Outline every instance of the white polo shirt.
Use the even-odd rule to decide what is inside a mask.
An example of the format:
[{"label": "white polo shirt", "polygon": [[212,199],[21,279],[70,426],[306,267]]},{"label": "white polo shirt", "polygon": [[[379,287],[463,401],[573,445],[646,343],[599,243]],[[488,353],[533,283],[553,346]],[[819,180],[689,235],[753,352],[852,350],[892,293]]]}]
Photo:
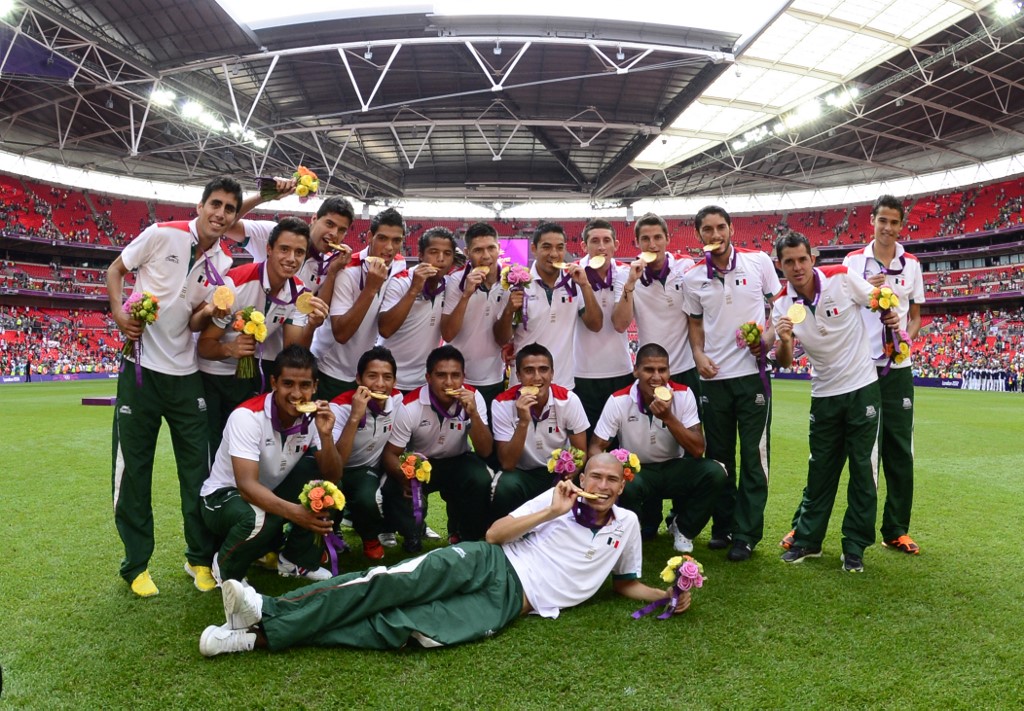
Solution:
[{"label": "white polo shirt", "polygon": [[[633,368],[629,350],[627,332],[619,333],[613,327],[611,317],[616,303],[621,297],[623,288],[629,271],[627,267],[612,260],[609,268],[612,278],[611,288],[595,289],[595,297],[602,311],[602,326],[599,332],[590,331],[585,325],[579,324],[575,330],[575,376],[582,378],[606,378],[622,376],[631,373]],[[589,255],[578,262],[585,268],[589,262]]]},{"label": "white polo shirt", "polygon": [[[862,307],[868,305],[873,287],[858,274],[848,271],[847,266],[829,266],[815,269],[821,285],[817,306],[807,305],[807,316],[803,322],[794,326],[793,333],[802,345],[812,365],[812,397],[828,397],[852,392],[876,381],[877,376],[861,314]],[[788,283],[773,306],[773,321],[776,325],[795,301],[802,301]]]},{"label": "white polo shirt", "polygon": [[[590,426],[583,407],[577,395],[558,385],[550,384],[547,403],[538,420],[534,421],[527,436],[517,466],[524,470],[547,466],[552,450],[567,447],[569,435],[586,431]],[[498,395],[492,404],[493,435],[496,441],[511,442],[519,421],[519,413],[515,406],[521,386],[515,386]]]},{"label": "white polo shirt", "polygon": [[306,452],[320,448],[319,436],[314,422],[310,421],[305,435],[300,432],[290,435],[282,441],[282,435],[274,430],[271,415],[273,392],[259,395],[244,402],[235,409],[228,418],[221,444],[218,450],[209,476],[202,486],[200,496],[207,496],[221,489],[237,486],[231,461],[233,457],[259,462],[259,482],[273,491],[288,475],[298,461]]},{"label": "white polo shirt", "polygon": [[[375,344],[378,336],[377,321],[384,293],[390,280],[398,273],[405,269],[405,260],[397,257],[392,262],[387,278],[375,295],[362,321],[353,336],[343,345],[335,340],[329,319],[315,332],[311,349],[318,359],[319,369],[336,380],[355,381],[358,359]],[[365,260],[367,250],[365,249],[353,257],[348,267],[336,275],[329,316],[340,316],[348,312],[357,299],[365,283],[367,268]]]},{"label": "white polo shirt", "polygon": [[[391,350],[396,362],[396,387],[403,391],[409,391],[426,383],[425,363],[429,353],[441,344],[441,328],[440,323],[444,301],[444,289],[432,298],[426,297],[422,292],[416,296],[405,320],[389,338],[378,336],[377,343]],[[380,312],[389,311],[404,297],[412,286],[413,276],[406,268],[390,279],[384,291]]]},{"label": "white polo shirt", "polygon": [[[419,452],[428,458],[448,458],[469,452],[468,438],[471,422],[458,403],[454,403],[447,412],[440,415],[431,408],[428,386],[422,386],[406,395],[396,417],[388,442],[409,451]],[[472,386],[464,385],[465,389],[473,391],[477,410],[482,420],[487,424],[486,404],[482,396]]]},{"label": "white polo shirt", "polygon": [[[684,457],[685,451],[662,420],[651,414],[643,412],[638,405],[638,384],[636,380],[631,386],[615,392],[606,403],[593,433],[598,437],[607,441],[618,435],[620,446],[636,454],[642,463],[657,463]],[[689,428],[700,423],[695,396],[686,386],[670,381],[667,385],[673,391],[672,412],[685,428]]]},{"label": "white polo shirt", "polygon": [[[270,234],[277,225],[274,221],[248,220],[242,220],[238,221],[242,224],[245,236],[242,246],[252,255],[255,262],[261,262],[266,261]],[[311,240],[306,260],[300,267],[296,275],[307,289],[317,294],[326,274],[333,255],[338,253],[334,252],[326,257],[318,253],[315,256]]]},{"label": "white polo shirt", "polygon": [[[214,323],[225,330],[219,341],[227,343],[236,339],[240,333],[231,328],[233,313],[251,305],[264,314],[268,335],[263,344],[257,344],[257,353],[263,361],[273,361],[283,348],[283,325],[290,324],[305,328],[308,319],[307,315],[299,313],[295,307],[292,292],[293,287],[296,295],[306,290],[296,276],[292,278],[290,287],[287,280],[275,297],[279,301],[288,302],[284,304],[275,303],[269,299],[270,286],[267,274],[260,275],[260,264],[252,263],[231,269],[225,276],[225,283],[235,291],[235,299],[231,315],[223,319],[215,319]],[[214,375],[234,375],[237,367],[237,359],[211,360],[198,357],[200,371]]]},{"label": "white polo shirt", "polygon": [[[349,459],[343,464],[347,468],[352,467],[377,466],[393,427],[395,415],[401,404],[401,393],[395,388],[387,401],[381,401],[383,405],[381,414],[375,416],[371,409],[367,407],[364,420],[357,430],[353,442]],[[338,442],[347,423],[352,409],[352,400],[356,391],[350,390],[339,395],[330,402],[330,406],[335,415],[333,434],[334,442]]]},{"label": "white polo shirt", "polygon": [[[551,352],[555,365],[554,382],[568,389],[574,388],[574,370],[575,362],[574,335],[577,325],[579,312],[584,309],[584,301],[578,285],[570,281],[572,288],[559,287],[549,293],[541,281],[534,264],[530,269],[531,281],[525,288],[524,314],[527,321],[514,328],[514,348],[517,353],[524,346],[531,343],[538,343],[544,346]],[[510,385],[518,384],[514,368],[510,377]]]},{"label": "white polo shirt", "polygon": [[[499,319],[508,299],[508,292],[497,282],[492,288],[478,287],[469,298],[465,311],[461,329],[450,344],[459,349],[466,360],[464,382],[477,386],[495,385],[504,379],[505,365],[501,355],[501,348],[494,339],[493,330],[494,323]],[[464,291],[463,281],[468,266],[446,276],[443,315],[451,314],[458,304]]]},{"label": "white polo shirt", "polygon": [[221,276],[230,269],[232,258],[218,242],[208,252],[195,254],[199,241],[196,229],[196,220],[160,223],[149,226],[122,250],[121,257],[126,269],[137,272],[134,291],[147,291],[157,297],[159,304],[158,319],[143,330],[141,366],[168,375],[189,375],[198,369],[195,341],[189,323],[193,310],[208,301],[217,285],[206,278],[206,265]]},{"label": "white polo shirt", "polygon": [[[918,259],[913,255],[906,252],[902,244],[897,242],[895,259],[887,266],[890,271],[902,271],[898,274],[886,274],[884,283],[892,289],[900,301],[896,310],[900,317],[900,329],[906,329],[911,304],[922,304],[926,300],[921,268]],[[882,272],[882,266],[873,254],[874,241],[873,241],[865,247],[849,253],[843,262],[853,273],[862,275],[865,279]],[[883,366],[889,361],[883,351],[883,327],[878,314],[866,309],[861,314],[866,330],[872,356],[877,366]],[[892,368],[912,368],[912,356],[899,364],[893,363]]]},{"label": "white polo shirt", "polygon": [[741,324],[752,321],[766,328],[766,297],[774,297],[782,288],[770,257],[764,252],[733,247],[726,272],[716,270],[709,280],[707,273],[707,256],[697,263],[684,274],[684,310],[686,314],[702,318],[706,355],[719,366],[719,371],[714,380],[723,380],[758,373],[757,359],[746,349],[736,347],[735,333]]},{"label": "white polo shirt", "polygon": [[[519,577],[533,614],[553,619],[558,617],[561,609],[571,607],[590,599],[612,574],[617,579],[639,579],[642,571],[642,553],[639,523],[635,513],[613,505],[608,523],[596,531],[577,522],[572,511],[539,525],[518,539],[502,544],[503,551]],[[522,517],[545,510],[551,503],[553,493],[549,490],[526,502],[509,515]]]},{"label": "white polo shirt", "polygon": [[672,374],[678,374],[694,368],[695,364],[688,337],[688,318],[683,308],[684,285],[683,280],[684,274],[695,263],[689,258],[666,253],[670,271],[663,282],[656,279],[647,287],[639,280],[635,283],[634,302],[634,317],[637,325],[639,346],[656,343],[664,347],[669,354],[669,363]]}]

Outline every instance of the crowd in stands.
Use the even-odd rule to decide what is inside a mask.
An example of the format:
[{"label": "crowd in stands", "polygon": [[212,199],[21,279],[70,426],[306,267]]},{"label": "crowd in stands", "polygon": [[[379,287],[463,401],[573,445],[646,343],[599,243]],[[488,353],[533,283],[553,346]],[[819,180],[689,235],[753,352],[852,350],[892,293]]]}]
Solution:
[{"label": "crowd in stands", "polygon": [[116,330],[101,311],[83,310],[37,309],[28,307],[0,306],[0,375],[57,374],[103,372],[117,372],[121,342]]},{"label": "crowd in stands", "polygon": [[983,269],[927,273],[924,278],[927,298],[972,296],[1024,290],[1024,264],[1011,267],[999,267]]}]

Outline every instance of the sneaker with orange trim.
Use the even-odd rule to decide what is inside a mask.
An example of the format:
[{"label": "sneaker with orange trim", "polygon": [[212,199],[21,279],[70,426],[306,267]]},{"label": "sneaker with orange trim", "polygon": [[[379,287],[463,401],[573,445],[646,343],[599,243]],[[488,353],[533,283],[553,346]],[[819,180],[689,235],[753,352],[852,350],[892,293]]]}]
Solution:
[{"label": "sneaker with orange trim", "polygon": [[779,546],[786,550],[790,550],[794,543],[795,539],[795,529],[784,536],[782,540],[780,541]]},{"label": "sneaker with orange trim", "polygon": [[911,555],[916,555],[920,554],[920,548],[909,535],[904,534],[895,539],[882,542],[883,547],[888,548]]},{"label": "sneaker with orange trim", "polygon": [[377,538],[364,540],[362,544],[364,556],[371,560],[380,560],[384,558],[385,554],[384,547]]}]

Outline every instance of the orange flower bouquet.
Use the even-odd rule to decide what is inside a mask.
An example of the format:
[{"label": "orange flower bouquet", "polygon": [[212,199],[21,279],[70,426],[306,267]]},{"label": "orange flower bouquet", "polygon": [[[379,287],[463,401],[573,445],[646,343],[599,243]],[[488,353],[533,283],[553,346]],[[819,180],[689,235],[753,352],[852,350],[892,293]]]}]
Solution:
[{"label": "orange flower bouquet", "polygon": [[405,451],[399,458],[400,469],[411,484],[411,490],[414,518],[417,524],[423,524],[425,504],[423,498],[422,485],[429,483],[431,474],[431,464],[424,455],[414,452]]}]

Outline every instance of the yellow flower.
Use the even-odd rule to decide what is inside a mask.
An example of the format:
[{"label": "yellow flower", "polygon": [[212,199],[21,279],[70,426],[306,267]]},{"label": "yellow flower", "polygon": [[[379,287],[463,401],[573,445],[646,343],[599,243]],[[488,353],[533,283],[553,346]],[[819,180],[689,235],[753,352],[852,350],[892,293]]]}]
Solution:
[{"label": "yellow flower", "polygon": [[250,316],[251,321],[257,324],[265,324],[265,315],[261,312],[257,311],[253,311]]},{"label": "yellow flower", "polygon": [[421,467],[423,471],[429,474],[432,470],[432,465],[428,462],[426,461],[422,463]]},{"label": "yellow flower", "polygon": [[254,335],[258,326],[255,322],[250,321],[245,324],[243,329],[243,333],[250,335]]},{"label": "yellow flower", "polygon": [[884,310],[889,309],[891,305],[890,301],[887,297],[883,296],[883,297],[879,299],[879,307]]},{"label": "yellow flower", "polygon": [[318,192],[319,188],[319,181],[317,180],[313,180],[309,187],[312,193],[313,192]]},{"label": "yellow flower", "polygon": [[296,195],[300,197],[307,197],[310,191],[308,187],[304,185],[300,184],[296,187]]},{"label": "yellow flower", "polygon": [[675,582],[676,578],[676,571],[679,566],[668,566],[661,572],[660,576],[663,581],[667,583],[671,583]]},{"label": "yellow flower", "polygon": [[264,342],[267,337],[268,333],[267,326],[263,324],[259,324],[256,329],[254,334],[255,338],[258,342]]},{"label": "yellow flower", "polygon": [[549,473],[553,473],[555,469],[555,463],[556,465],[555,459],[549,459],[547,463],[547,468]]},{"label": "yellow flower", "polygon": [[638,471],[640,467],[639,459],[636,454],[630,452],[629,461],[629,465],[634,471]]},{"label": "yellow flower", "polygon": [[299,180],[299,184],[306,187],[306,188],[311,190],[314,179],[311,175],[303,175]]},{"label": "yellow flower", "polygon": [[667,565],[674,570],[681,566],[683,562],[683,556],[676,556],[671,558],[667,561]]}]

